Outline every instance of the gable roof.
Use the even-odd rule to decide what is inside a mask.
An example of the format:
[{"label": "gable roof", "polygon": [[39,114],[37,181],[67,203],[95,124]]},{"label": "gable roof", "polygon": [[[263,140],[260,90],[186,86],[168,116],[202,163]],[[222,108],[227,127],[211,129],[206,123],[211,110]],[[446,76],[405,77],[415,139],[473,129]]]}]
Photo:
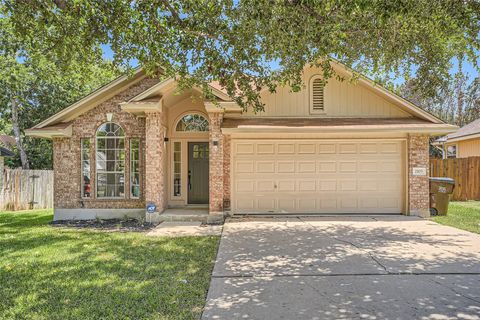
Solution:
[{"label": "gable roof", "polygon": [[477,119],[462,127],[457,131],[446,136],[440,138],[435,141],[439,143],[459,141],[464,140],[476,138],[480,138],[480,119]]},{"label": "gable roof", "polygon": [[[359,74],[358,82],[365,85],[369,86],[374,92],[387,99],[393,102],[397,105],[402,109],[420,118],[433,122],[433,123],[444,124],[445,122],[439,118],[423,109],[412,102],[401,96],[387,89],[378,83],[373,80],[362,74]],[[351,74],[356,73],[353,69],[348,67],[337,60],[332,58],[333,65],[339,69],[342,69],[347,72]]]},{"label": "gable roof", "polygon": [[1,136],[0,134],[0,146],[2,145],[5,147],[10,148],[14,146],[16,142],[15,143],[15,138],[8,135],[6,135],[2,134]]},{"label": "gable roof", "polygon": [[[129,87],[148,76],[142,68],[137,68],[131,76],[125,75],[119,77],[108,84],[99,88],[88,95],[59,112],[26,131],[27,135],[50,137],[55,135],[62,136],[69,133],[69,123],[77,117]],[[360,75],[358,81],[362,84],[367,86],[377,94],[393,102],[400,108],[422,120],[437,124],[445,124],[442,120],[427,112],[409,101],[386,89],[365,76]],[[147,99],[156,92],[170,86],[176,86],[177,82],[174,78],[168,78],[152,86],[125,103],[137,102]],[[222,87],[216,82],[211,82],[210,87],[214,95],[219,99],[220,105],[228,105],[227,111],[237,111],[241,110],[239,106],[234,107],[231,99]],[[334,60],[334,67],[349,73],[355,72],[339,62]],[[202,90],[199,88],[193,88],[196,90]]]},{"label": "gable roof", "polygon": [[11,151],[3,147],[0,147],[0,156],[3,157],[13,157],[15,154]]}]

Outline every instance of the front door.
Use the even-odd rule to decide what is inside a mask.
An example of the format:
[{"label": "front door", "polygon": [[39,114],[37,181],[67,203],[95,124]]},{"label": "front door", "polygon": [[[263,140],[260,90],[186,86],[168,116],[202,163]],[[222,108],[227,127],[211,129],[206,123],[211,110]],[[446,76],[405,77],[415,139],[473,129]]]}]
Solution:
[{"label": "front door", "polygon": [[209,200],[209,142],[188,142],[188,204],[208,204]]}]

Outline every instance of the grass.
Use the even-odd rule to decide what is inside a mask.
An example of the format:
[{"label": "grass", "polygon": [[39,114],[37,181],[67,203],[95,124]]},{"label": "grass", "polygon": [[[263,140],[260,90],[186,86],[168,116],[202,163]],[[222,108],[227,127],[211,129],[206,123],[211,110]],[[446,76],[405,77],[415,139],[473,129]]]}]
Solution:
[{"label": "grass", "polygon": [[52,212],[48,210],[17,212],[0,212],[0,319],[199,319],[204,304],[219,238],[213,237],[152,238],[137,232],[120,233],[52,227],[48,224],[52,219]]},{"label": "grass", "polygon": [[480,201],[470,201],[466,202],[450,202],[449,208],[447,216],[439,216],[433,217],[433,220],[438,223],[454,227],[476,233],[480,233]]}]

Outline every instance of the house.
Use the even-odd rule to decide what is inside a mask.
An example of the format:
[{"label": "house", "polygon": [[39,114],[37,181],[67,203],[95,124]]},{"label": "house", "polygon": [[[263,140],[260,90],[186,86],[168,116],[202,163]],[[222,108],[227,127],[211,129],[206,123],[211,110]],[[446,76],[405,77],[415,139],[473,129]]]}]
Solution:
[{"label": "house", "polygon": [[[117,217],[145,215],[147,204],[157,217],[166,209],[199,206],[208,208],[209,217],[221,219],[226,212],[231,214],[248,213],[283,214],[291,213],[348,214],[385,213],[425,216],[429,214],[429,136],[447,134],[457,129],[362,76],[356,83],[331,79],[324,85],[321,70],[307,67],[304,71],[305,89],[294,93],[288,88],[278,88],[276,93],[261,92],[266,112],[254,114],[251,110],[243,112],[217,84],[210,85],[216,101],[204,101],[197,87],[179,94],[175,79],[158,80],[150,78],[140,69],[131,77],[120,77],[27,131],[28,135],[53,139],[55,184],[54,191],[55,219],[76,219]],[[339,75],[348,76],[351,71],[337,63],[333,66]]]},{"label": "house", "polygon": [[6,135],[0,134],[0,169],[3,173],[4,163],[4,158],[7,157],[13,157],[15,154],[11,151],[13,147],[15,144],[15,140],[13,137]]},{"label": "house", "polygon": [[437,139],[433,144],[442,151],[442,155],[444,159],[449,158],[464,158],[476,156],[480,156],[480,119],[478,119],[462,127],[457,131]]},{"label": "house", "polygon": [[15,154],[13,152],[6,148],[2,147],[2,145],[6,145],[7,143],[4,144],[4,140],[7,141],[11,141],[7,139],[2,139],[2,137],[4,136],[0,135],[0,192],[2,191],[3,187],[3,180],[4,162],[4,158],[7,157],[13,157]]}]

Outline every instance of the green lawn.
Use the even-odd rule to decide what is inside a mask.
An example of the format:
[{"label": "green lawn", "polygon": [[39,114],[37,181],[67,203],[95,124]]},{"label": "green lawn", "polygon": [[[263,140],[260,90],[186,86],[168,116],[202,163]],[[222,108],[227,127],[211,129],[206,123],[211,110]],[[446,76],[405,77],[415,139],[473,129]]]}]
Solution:
[{"label": "green lawn", "polygon": [[52,220],[51,210],[17,212],[0,212],[0,319],[199,319],[204,303],[219,239],[219,237],[150,238],[139,232],[106,232],[53,227],[47,224]]},{"label": "green lawn", "polygon": [[449,206],[448,215],[446,216],[441,216],[433,217],[433,220],[438,223],[454,227],[472,232],[479,233],[480,235],[480,201],[471,201],[467,202],[451,202]]}]

